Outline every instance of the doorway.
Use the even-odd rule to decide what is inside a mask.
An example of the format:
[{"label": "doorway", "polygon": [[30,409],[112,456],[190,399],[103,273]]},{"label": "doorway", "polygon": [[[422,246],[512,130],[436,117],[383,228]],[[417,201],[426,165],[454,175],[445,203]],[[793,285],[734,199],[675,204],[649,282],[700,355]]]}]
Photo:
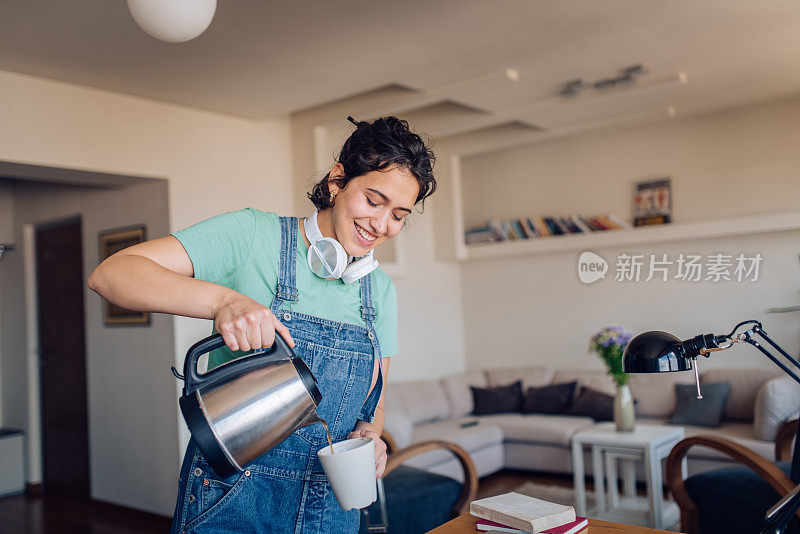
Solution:
[{"label": "doorway", "polygon": [[39,325],[39,358],[40,376],[43,488],[44,494],[89,500],[90,494],[89,450],[83,280],[82,225],[79,217],[36,227],[36,254]]}]

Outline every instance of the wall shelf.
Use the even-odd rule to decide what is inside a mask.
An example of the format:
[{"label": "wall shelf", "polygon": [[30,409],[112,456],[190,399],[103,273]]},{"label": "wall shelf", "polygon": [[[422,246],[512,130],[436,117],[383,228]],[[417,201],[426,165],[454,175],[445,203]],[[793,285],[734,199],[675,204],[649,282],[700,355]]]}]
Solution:
[{"label": "wall shelf", "polygon": [[677,223],[660,226],[639,227],[626,230],[611,230],[586,234],[574,234],[495,243],[485,243],[461,246],[458,259],[462,262],[563,252],[591,250],[613,247],[695,240],[711,238],[775,232],[800,229],[800,212],[795,211],[765,215],[756,215]]}]

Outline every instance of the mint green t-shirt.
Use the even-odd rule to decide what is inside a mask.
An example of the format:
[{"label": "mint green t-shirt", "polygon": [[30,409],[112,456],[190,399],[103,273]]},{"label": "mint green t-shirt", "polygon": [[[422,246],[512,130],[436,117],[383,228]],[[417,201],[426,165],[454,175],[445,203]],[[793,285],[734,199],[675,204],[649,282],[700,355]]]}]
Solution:
[{"label": "mint green t-shirt", "polygon": [[[221,214],[172,233],[183,245],[193,264],[195,278],[226,286],[269,307],[274,299],[278,279],[281,232],[279,217],[274,213],[251,208]],[[365,326],[360,310],[360,283],[345,284],[341,279],[325,280],[315,275],[308,267],[306,245],[298,224],[296,271],[296,281],[300,299],[296,302],[284,302],[283,307],[297,312],[341,322]],[[375,329],[383,358],[397,354],[397,308],[395,288],[392,279],[379,268],[372,272],[372,296],[376,310]],[[209,369],[247,353],[222,347],[209,356]]]}]

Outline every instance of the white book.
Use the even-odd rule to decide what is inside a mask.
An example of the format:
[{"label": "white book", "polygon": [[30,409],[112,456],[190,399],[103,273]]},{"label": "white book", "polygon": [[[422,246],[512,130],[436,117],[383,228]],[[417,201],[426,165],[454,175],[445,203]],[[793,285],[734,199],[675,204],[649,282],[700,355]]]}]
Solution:
[{"label": "white book", "polygon": [[612,213],[610,213],[609,215],[608,213],[608,218],[613,222],[620,226],[623,229],[630,229],[632,228],[631,224]]},{"label": "white book", "polygon": [[576,517],[573,507],[550,502],[516,493],[512,492],[505,494],[474,501],[470,503],[470,513],[477,517],[497,522],[527,532],[536,533],[571,522],[575,521]]},{"label": "white book", "polygon": [[592,229],[585,224],[577,214],[574,214],[569,217],[573,223],[585,233],[591,233]]}]

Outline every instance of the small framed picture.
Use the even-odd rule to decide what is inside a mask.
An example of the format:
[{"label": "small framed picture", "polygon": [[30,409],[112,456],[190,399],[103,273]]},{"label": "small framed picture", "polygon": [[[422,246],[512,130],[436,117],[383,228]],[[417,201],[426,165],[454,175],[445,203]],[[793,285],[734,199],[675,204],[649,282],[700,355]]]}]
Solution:
[{"label": "small framed picture", "polygon": [[655,180],[645,181],[636,183],[633,202],[633,220],[634,226],[669,224],[672,220],[671,178],[663,178]]},{"label": "small framed picture", "polygon": [[[146,241],[146,229],[144,225],[138,225],[129,227],[103,231],[99,233],[99,250],[100,262],[117,252],[131,246]],[[122,325],[150,325],[150,313],[128,310],[104,300],[104,324],[113,326]]]}]

